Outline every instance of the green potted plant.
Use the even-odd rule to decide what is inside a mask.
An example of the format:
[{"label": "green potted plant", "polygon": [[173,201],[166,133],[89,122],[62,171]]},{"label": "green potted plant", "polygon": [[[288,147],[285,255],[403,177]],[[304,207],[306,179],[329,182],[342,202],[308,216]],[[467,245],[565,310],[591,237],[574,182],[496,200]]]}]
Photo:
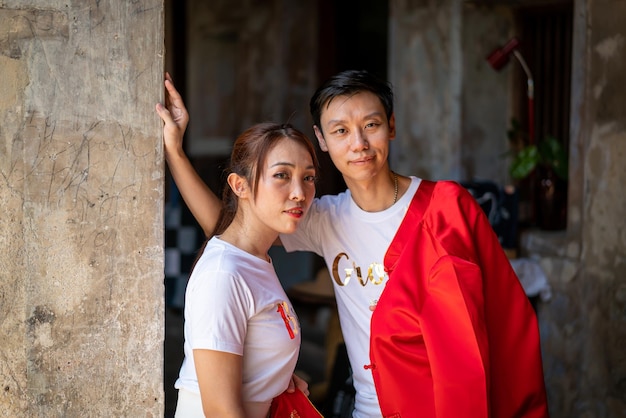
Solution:
[{"label": "green potted plant", "polygon": [[512,160],[509,169],[510,174],[513,179],[520,180],[529,176],[533,171],[539,167],[551,170],[562,180],[567,181],[568,177],[568,155],[564,146],[555,137],[548,135],[534,144],[528,144],[527,135],[524,134],[518,121],[514,119],[512,122],[512,127],[508,130],[507,134],[512,146]]},{"label": "green potted plant", "polygon": [[529,143],[527,134],[522,130],[519,122],[514,119],[507,133],[511,146],[511,163],[509,167],[509,172],[512,178],[520,182],[527,179],[530,184],[531,192],[536,203],[536,223],[541,229],[554,230],[564,229],[566,225],[567,190],[568,170],[568,153],[563,144],[553,136],[547,135],[533,143]]}]

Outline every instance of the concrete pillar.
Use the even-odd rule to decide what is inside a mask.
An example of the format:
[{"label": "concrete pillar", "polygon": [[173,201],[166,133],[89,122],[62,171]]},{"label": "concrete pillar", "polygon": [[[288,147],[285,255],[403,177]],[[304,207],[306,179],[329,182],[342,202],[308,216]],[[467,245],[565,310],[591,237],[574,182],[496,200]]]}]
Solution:
[{"label": "concrete pillar", "polygon": [[94,1],[4,0],[0,6],[0,202],[0,336],[0,410],[5,417],[155,417],[163,415],[162,371],[163,367],[163,166],[160,123],[153,106],[162,97],[163,39],[163,4],[156,0],[110,0]]},{"label": "concrete pillar", "polygon": [[396,0],[390,1],[389,78],[394,86],[396,125],[398,137],[397,143],[392,143],[391,156],[392,167],[400,172],[432,179],[449,179],[460,180],[462,175],[461,164],[461,94],[462,72],[461,33],[462,9],[460,0],[446,0],[441,2],[425,1],[416,2]]}]

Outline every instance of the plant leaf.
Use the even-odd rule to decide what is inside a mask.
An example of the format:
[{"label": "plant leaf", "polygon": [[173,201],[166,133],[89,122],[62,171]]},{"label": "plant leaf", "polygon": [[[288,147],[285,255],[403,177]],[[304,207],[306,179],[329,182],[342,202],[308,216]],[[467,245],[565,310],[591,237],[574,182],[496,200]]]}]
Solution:
[{"label": "plant leaf", "polygon": [[556,174],[556,175],[565,180],[568,178],[568,158],[566,150],[560,142],[555,138],[551,136],[546,136],[546,139],[540,143],[541,162],[546,165],[552,168]]},{"label": "plant leaf", "polygon": [[510,166],[510,175],[515,179],[522,179],[529,175],[541,161],[539,151],[536,145],[532,145],[523,149],[517,153]]}]

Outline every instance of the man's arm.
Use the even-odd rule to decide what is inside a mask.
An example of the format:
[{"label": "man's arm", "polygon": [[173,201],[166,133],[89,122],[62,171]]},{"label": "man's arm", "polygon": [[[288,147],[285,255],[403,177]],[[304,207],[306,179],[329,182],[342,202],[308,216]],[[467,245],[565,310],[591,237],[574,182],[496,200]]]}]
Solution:
[{"label": "man's arm", "polygon": [[215,195],[198,174],[185,154],[183,148],[183,137],[189,120],[189,116],[181,96],[174,86],[171,76],[166,73],[165,80],[166,95],[165,106],[160,103],[156,105],[156,111],[164,122],[163,134],[165,157],[171,174],[182,197],[192,214],[203,230],[207,237],[213,232],[218,219],[222,205],[221,200]]}]

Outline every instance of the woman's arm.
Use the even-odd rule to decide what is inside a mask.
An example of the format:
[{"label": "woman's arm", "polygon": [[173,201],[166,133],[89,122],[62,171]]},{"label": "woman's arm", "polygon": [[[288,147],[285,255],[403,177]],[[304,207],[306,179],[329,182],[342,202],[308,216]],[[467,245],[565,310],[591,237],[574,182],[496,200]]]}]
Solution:
[{"label": "woman's arm", "polygon": [[221,200],[215,195],[198,174],[185,154],[183,148],[183,137],[189,120],[189,116],[181,96],[175,88],[170,75],[166,73],[165,80],[166,95],[165,106],[160,103],[156,105],[156,111],[164,122],[163,132],[165,157],[171,174],[187,206],[207,237],[213,232],[221,210],[222,204]]},{"label": "woman's arm", "polygon": [[204,415],[210,417],[246,418],[242,394],[242,356],[230,353],[204,349],[194,349],[193,353],[197,378],[199,385]]}]

